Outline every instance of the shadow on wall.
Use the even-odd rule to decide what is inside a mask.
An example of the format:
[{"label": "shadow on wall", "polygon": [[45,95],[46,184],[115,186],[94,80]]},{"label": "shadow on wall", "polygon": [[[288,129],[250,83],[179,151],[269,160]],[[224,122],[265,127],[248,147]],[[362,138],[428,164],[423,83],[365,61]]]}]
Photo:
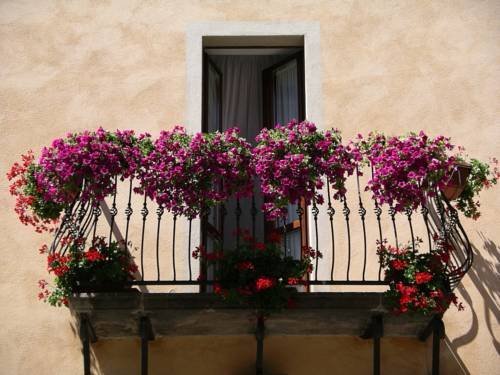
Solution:
[{"label": "shadow on wall", "polygon": [[[494,346],[497,354],[500,354],[500,342],[496,339],[494,331],[495,331],[496,322],[500,321],[500,307],[496,301],[500,298],[500,284],[498,281],[500,273],[500,247],[488,238],[487,239],[481,231],[480,236],[483,242],[482,251],[473,245],[474,259],[472,267],[467,274],[479,292],[484,302],[484,318]],[[452,340],[445,338],[445,356],[450,356],[449,360],[454,361],[460,366],[463,374],[470,374],[465,365],[461,360],[458,354],[458,349],[472,342],[478,334],[479,326],[478,312],[474,309],[473,300],[467,289],[460,284],[458,289],[464,301],[472,313],[472,323],[468,331],[464,334]],[[486,259],[484,255],[488,255],[491,260]]]},{"label": "shadow on wall", "polygon": [[[167,374],[184,375],[198,374],[212,375],[255,375],[255,340],[252,335],[246,336],[178,336],[152,341],[149,345],[149,375]],[[141,374],[140,363],[140,339],[115,339],[113,340],[104,340],[93,344],[92,357],[92,374],[111,375],[119,374],[124,375]]]},{"label": "shadow on wall", "polygon": [[[220,369],[228,369],[228,375],[254,374],[255,348],[255,340],[252,335],[236,337],[197,336],[193,337],[177,337],[150,342],[150,374],[176,373],[180,370],[184,374],[200,373],[207,374],[220,374]],[[370,372],[371,356],[371,342],[352,337],[305,337],[297,338],[269,336],[266,340],[264,356],[267,368],[274,374],[296,375],[308,373],[313,368],[315,374],[327,374],[333,368],[349,369],[351,374],[362,374]],[[500,311],[497,301],[500,297],[500,285],[497,280],[500,270],[500,247],[480,233],[483,244],[481,251],[473,245],[474,263],[468,274],[483,299],[485,322],[495,349],[500,355],[500,343],[494,336],[496,323],[500,318]],[[136,374],[140,372],[140,340],[133,339],[99,341],[92,345],[92,374]],[[423,374],[430,370],[431,358],[431,337],[424,346],[415,339],[399,339],[383,338],[382,343],[382,365],[386,370],[395,368],[404,369],[413,375],[416,368]],[[472,342],[478,336],[479,324],[478,313],[475,309],[473,298],[461,284],[457,287],[472,316],[472,323],[466,333],[451,340],[447,337],[441,347],[441,365],[443,374],[471,374],[458,355],[459,348]],[[416,363],[407,363],[409,352],[413,352],[412,358]],[[420,365],[426,356],[427,370]],[[399,359],[405,359],[405,367],[400,364]],[[339,358],[348,360],[343,364],[339,362]]]}]

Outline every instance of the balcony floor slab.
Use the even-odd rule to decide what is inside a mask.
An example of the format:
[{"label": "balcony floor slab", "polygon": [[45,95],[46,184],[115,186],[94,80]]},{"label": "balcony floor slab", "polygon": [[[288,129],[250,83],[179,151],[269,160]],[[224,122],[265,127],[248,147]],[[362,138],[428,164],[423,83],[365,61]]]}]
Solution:
[{"label": "balcony floor slab", "polygon": [[[250,310],[235,306],[229,306],[212,294],[186,293],[142,293],[135,291],[130,292],[75,294],[70,298],[69,307],[75,316],[86,315],[98,339],[139,337],[139,321],[141,317],[149,317],[155,337],[187,335],[238,335],[255,334],[255,320]],[[416,337],[427,325],[431,318],[417,315],[394,316],[384,308],[383,293],[299,293],[295,299],[296,303],[294,308],[271,314],[266,321],[266,335],[336,335],[361,336],[369,325],[373,315],[382,315],[384,322],[384,335],[393,337],[404,336]]]}]

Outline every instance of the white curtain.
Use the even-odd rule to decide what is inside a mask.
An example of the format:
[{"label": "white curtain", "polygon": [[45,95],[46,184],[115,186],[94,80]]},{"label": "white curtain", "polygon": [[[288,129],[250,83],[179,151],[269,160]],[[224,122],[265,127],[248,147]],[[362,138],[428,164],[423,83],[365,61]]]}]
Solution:
[{"label": "white curtain", "polygon": [[221,84],[221,78],[219,74],[214,67],[210,64],[208,64],[208,102],[207,104],[209,109],[208,114],[208,123],[207,125],[208,131],[214,131],[219,130],[220,118],[221,114],[219,109],[220,105],[221,98],[219,88]]},{"label": "white curtain", "polygon": [[262,72],[263,70],[284,58],[284,56],[278,55],[260,55],[256,56],[240,55],[221,56],[217,55],[211,57],[222,73],[223,79],[223,83],[222,96],[223,100],[222,111],[222,119],[223,129],[227,129],[235,126],[240,128],[242,136],[246,137],[249,141],[253,143],[256,136],[261,129],[263,124],[262,111]]},{"label": "white curtain", "polygon": [[297,65],[297,61],[294,59],[276,70],[275,75],[276,78],[275,83],[275,98],[274,113],[277,122],[283,125],[287,124],[292,119],[298,119],[299,115],[298,110],[298,88]]}]

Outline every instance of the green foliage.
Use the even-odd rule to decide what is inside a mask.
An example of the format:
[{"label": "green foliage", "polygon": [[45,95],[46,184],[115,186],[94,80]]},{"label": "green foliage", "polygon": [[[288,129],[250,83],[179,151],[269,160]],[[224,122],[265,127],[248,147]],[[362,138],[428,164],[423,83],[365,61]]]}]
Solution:
[{"label": "green foliage", "polygon": [[484,188],[488,188],[497,184],[498,178],[500,177],[497,165],[498,162],[494,159],[491,165],[485,162],[483,162],[477,159],[470,159],[471,171],[467,179],[465,187],[463,191],[456,201],[456,206],[466,217],[476,219],[480,217],[479,209],[480,205],[479,201],[476,199]]},{"label": "green foliage", "polygon": [[123,289],[125,281],[133,279],[133,274],[137,271],[137,267],[123,244],[114,241],[108,246],[103,238],[97,237],[91,247],[86,251],[81,250],[80,241],[73,241],[67,255],[53,253],[48,255],[48,270],[56,276],[54,280],[55,288],[48,289],[48,284],[42,280],[39,284],[42,290],[39,297],[53,306],[60,306],[67,303],[67,297],[76,292],[106,289]]},{"label": "green foliage", "polygon": [[297,292],[295,286],[308,283],[305,278],[312,270],[311,259],[318,255],[313,249],[304,249],[302,259],[298,260],[288,256],[283,256],[281,247],[279,242],[258,243],[248,238],[238,248],[231,251],[208,253],[202,248],[198,248],[193,255],[195,258],[200,257],[213,267],[215,276],[214,292],[220,295],[226,301],[231,304],[239,304],[253,309],[264,314],[289,306],[293,294]]},{"label": "green foliage", "polygon": [[395,314],[399,314],[412,312],[427,315],[443,313],[451,303],[455,304],[459,310],[463,309],[463,305],[458,303],[455,295],[450,289],[446,272],[448,265],[450,253],[453,249],[446,241],[436,238],[436,248],[429,252],[423,253],[419,252],[420,239],[415,242],[415,250],[412,245],[395,247],[390,245],[385,241],[379,244],[378,251],[381,266],[385,269],[385,279],[389,284],[389,290],[385,292],[386,302]]},{"label": "green foliage", "polygon": [[26,196],[32,197],[33,200],[31,204],[31,208],[35,215],[36,215],[41,219],[57,219],[64,208],[64,205],[53,202],[49,200],[45,199],[42,192],[37,187],[35,175],[36,171],[41,169],[41,167],[32,163],[28,168],[26,174],[26,184],[23,191]]}]

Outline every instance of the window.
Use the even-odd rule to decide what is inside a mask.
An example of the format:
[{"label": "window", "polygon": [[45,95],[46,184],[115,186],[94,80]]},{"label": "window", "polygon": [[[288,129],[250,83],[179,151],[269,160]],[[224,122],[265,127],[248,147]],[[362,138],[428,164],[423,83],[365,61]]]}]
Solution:
[{"label": "window", "polygon": [[[240,129],[240,134],[252,143],[263,126],[272,127],[277,123],[286,124],[292,119],[305,120],[304,50],[296,39],[293,45],[242,46],[236,38],[223,39],[219,38],[215,40],[223,45],[216,45],[212,38],[203,49],[202,103],[202,129],[206,131],[223,130],[236,126]],[[278,230],[284,234],[284,250],[290,255],[299,258],[302,246],[307,244],[307,217],[305,205],[290,205],[289,214],[285,221],[273,223],[265,221],[259,209],[262,203],[262,198],[258,193],[258,186],[256,186],[254,199],[229,200],[224,206],[213,210],[202,222],[202,231],[203,241],[209,250],[213,245],[213,241],[223,242],[225,248],[232,248],[237,240],[234,234],[238,229],[249,229],[259,241],[263,240],[268,232]],[[265,45],[272,39],[261,37]],[[253,42],[259,42],[254,36]]]}]

